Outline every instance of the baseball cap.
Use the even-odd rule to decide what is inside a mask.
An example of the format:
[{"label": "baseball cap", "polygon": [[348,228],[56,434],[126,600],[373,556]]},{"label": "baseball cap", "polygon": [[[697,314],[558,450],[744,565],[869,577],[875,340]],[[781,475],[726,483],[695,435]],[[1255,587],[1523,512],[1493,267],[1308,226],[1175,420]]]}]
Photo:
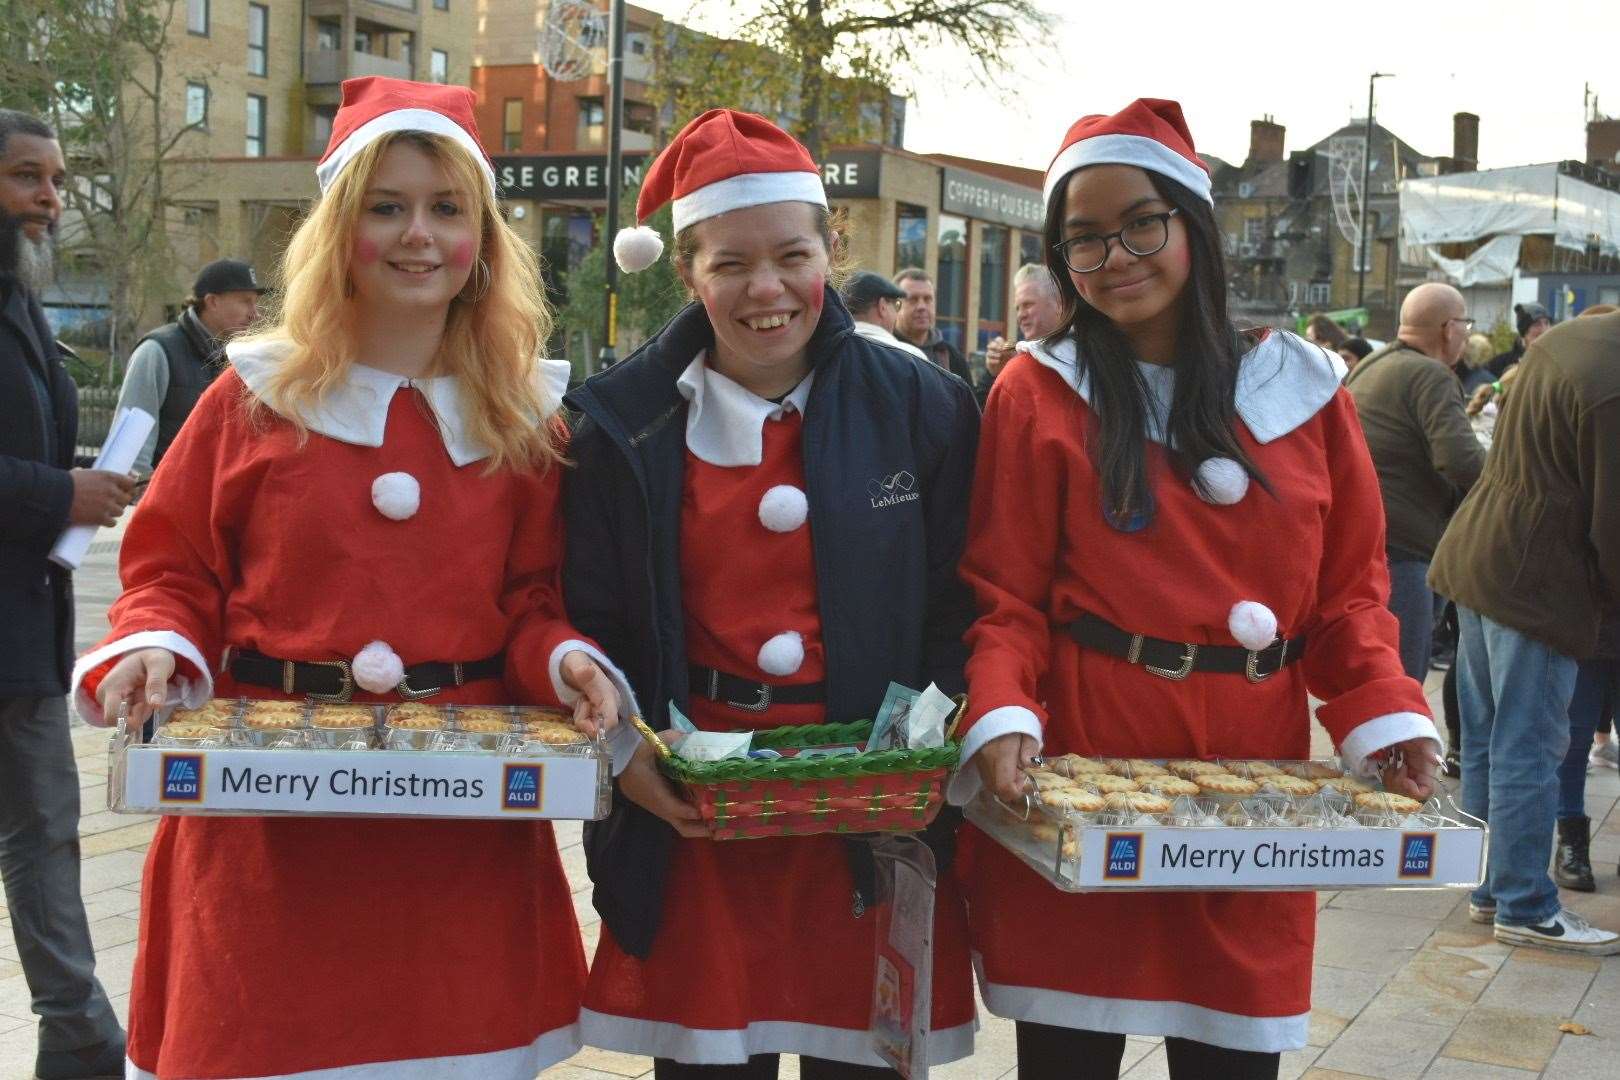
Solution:
[{"label": "baseball cap", "polygon": [[1547,308],[1539,303],[1533,302],[1515,305],[1516,322],[1517,330],[1520,336],[1524,335],[1536,321],[1541,320],[1551,321],[1551,316]]},{"label": "baseball cap", "polygon": [[905,298],[905,292],[883,276],[871,271],[862,271],[853,275],[844,286],[842,294],[846,307],[852,311],[862,311],[879,299],[901,300]]},{"label": "baseball cap", "polygon": [[193,287],[193,295],[199,299],[211,294],[240,291],[250,291],[261,294],[267,291],[258,281],[252,266],[244,261],[228,259],[222,259],[206,264],[199,273]]}]

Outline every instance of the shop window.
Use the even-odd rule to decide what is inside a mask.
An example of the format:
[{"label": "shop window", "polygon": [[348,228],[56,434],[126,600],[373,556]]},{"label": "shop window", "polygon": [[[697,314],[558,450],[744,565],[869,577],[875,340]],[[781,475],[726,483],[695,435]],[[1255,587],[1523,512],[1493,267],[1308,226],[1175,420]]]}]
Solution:
[{"label": "shop window", "polygon": [[1044,254],[1042,248],[1042,234],[1025,231],[1020,233],[1019,241],[1020,249],[1019,266],[1031,264],[1040,265],[1045,265]]},{"label": "shop window", "polygon": [[1008,257],[1011,231],[1004,227],[986,225],[981,229],[979,256],[979,294],[977,336],[977,350],[983,350],[991,339],[999,335],[1005,336],[1008,282]]},{"label": "shop window", "polygon": [[910,267],[923,268],[926,263],[927,229],[927,210],[922,207],[902,203],[897,205],[897,223],[895,265],[896,271]]},{"label": "shop window", "polygon": [[505,152],[514,152],[521,149],[523,123],[522,119],[523,103],[521,98],[509,98],[504,100],[502,145]]},{"label": "shop window", "polygon": [[941,214],[938,219],[938,242],[939,248],[936,279],[936,324],[939,334],[959,349],[964,349],[969,249],[968,223],[964,218]]}]

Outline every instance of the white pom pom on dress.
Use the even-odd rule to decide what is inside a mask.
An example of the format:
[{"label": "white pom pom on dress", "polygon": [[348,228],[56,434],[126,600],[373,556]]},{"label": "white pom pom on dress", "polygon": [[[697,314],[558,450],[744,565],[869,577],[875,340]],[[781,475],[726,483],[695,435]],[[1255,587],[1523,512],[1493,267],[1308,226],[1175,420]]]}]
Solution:
[{"label": "white pom pom on dress", "polygon": [[390,472],[378,476],[371,486],[371,499],[376,509],[387,518],[397,521],[403,521],[415,515],[420,505],[420,484],[411,474],[404,472]]},{"label": "white pom pom on dress", "polygon": [[1229,615],[1228,628],[1233,637],[1246,649],[1258,651],[1270,646],[1276,639],[1278,627],[1277,617],[1268,607],[1257,602],[1245,600],[1234,605]]},{"label": "white pom pom on dress", "polygon": [[807,496],[803,490],[793,485],[775,485],[766,491],[759,504],[758,515],[761,522],[767,529],[779,533],[789,533],[799,528],[806,522],[808,509]]},{"label": "white pom pom on dress", "polygon": [[758,653],[758,666],[769,675],[781,677],[790,676],[799,671],[804,659],[804,648],[802,635],[797,632],[789,631],[774,636],[763,645]]},{"label": "white pom pom on dress", "polygon": [[1195,489],[1203,500],[1216,505],[1233,505],[1241,501],[1247,493],[1250,478],[1241,464],[1231,458],[1213,457],[1205,460],[1197,467]]},{"label": "white pom pom on dress", "polygon": [[404,666],[402,660],[387,643],[379,640],[368,644],[352,659],[351,668],[355,683],[364,690],[377,694],[388,693],[397,687],[404,677]]}]

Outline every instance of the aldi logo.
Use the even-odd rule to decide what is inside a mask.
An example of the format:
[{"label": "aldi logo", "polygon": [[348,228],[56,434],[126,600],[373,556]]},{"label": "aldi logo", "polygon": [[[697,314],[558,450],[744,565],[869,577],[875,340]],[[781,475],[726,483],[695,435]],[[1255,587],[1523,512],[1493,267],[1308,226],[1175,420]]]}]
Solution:
[{"label": "aldi logo", "polygon": [[1431,832],[1402,834],[1401,853],[1398,875],[1401,879],[1432,879],[1434,872],[1434,858],[1437,835]]},{"label": "aldi logo", "polygon": [[1106,862],[1103,873],[1104,880],[1139,880],[1141,876],[1141,856],[1143,833],[1107,833],[1105,840]]},{"label": "aldi logo", "polygon": [[502,787],[503,793],[502,808],[506,810],[525,811],[537,811],[541,809],[543,784],[543,764],[517,764],[509,763],[504,766]]},{"label": "aldi logo", "polygon": [[159,798],[162,803],[202,803],[204,755],[195,753],[164,753],[161,758],[161,788]]}]

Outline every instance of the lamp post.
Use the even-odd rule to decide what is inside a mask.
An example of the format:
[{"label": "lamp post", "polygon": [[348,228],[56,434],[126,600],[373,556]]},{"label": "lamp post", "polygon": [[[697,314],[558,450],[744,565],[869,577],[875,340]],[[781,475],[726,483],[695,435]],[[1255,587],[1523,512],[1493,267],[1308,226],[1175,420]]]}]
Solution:
[{"label": "lamp post", "polygon": [[607,169],[607,202],[603,233],[604,257],[604,322],[603,343],[598,355],[597,371],[616,363],[618,268],[612,252],[612,245],[618,229],[619,204],[623,178],[622,153],[623,97],[623,62],[625,27],[625,0],[611,0],[608,65],[609,97],[605,119],[609,138]]},{"label": "lamp post", "polygon": [[1367,261],[1368,225],[1370,217],[1370,166],[1372,154],[1372,139],[1375,83],[1378,78],[1395,77],[1390,73],[1375,73],[1369,76],[1368,108],[1365,122],[1364,157],[1361,184],[1361,218],[1357,251],[1357,274],[1358,278],[1357,307],[1365,307],[1365,281]]}]

